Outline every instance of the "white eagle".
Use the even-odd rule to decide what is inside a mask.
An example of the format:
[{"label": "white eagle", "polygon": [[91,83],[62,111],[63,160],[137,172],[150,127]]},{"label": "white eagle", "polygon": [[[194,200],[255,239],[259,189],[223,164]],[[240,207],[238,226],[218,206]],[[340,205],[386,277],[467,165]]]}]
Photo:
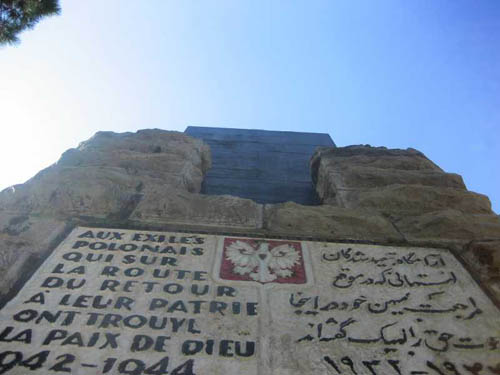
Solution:
[{"label": "white eagle", "polygon": [[249,274],[249,277],[256,281],[263,283],[270,282],[279,277],[289,277],[293,275],[291,268],[300,262],[300,254],[294,247],[287,244],[277,246],[269,250],[269,243],[264,242],[260,243],[257,249],[248,243],[237,240],[226,248],[226,258],[232,262],[234,266],[233,272],[242,275]]}]

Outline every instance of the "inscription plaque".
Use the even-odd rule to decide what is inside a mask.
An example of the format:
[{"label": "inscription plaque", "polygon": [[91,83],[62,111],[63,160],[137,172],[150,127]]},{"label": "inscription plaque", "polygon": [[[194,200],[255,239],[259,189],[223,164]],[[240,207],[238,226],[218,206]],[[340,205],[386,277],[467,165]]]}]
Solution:
[{"label": "inscription plaque", "polygon": [[235,374],[247,375],[350,374],[358,375],[481,374],[500,374],[500,313],[458,261],[447,250],[229,237],[223,236],[90,228],[75,229],[47,259],[15,297],[0,312],[0,374],[78,374],[182,375]]}]

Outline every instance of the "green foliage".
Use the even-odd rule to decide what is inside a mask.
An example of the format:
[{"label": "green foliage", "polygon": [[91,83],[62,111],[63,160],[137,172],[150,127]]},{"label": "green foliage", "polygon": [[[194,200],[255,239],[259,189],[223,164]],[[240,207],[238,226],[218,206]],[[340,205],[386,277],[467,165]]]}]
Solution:
[{"label": "green foliage", "polygon": [[0,0],[0,46],[6,44],[13,44],[19,42],[18,34],[26,29],[34,27],[39,20],[46,16],[58,14],[60,11],[59,0]]}]

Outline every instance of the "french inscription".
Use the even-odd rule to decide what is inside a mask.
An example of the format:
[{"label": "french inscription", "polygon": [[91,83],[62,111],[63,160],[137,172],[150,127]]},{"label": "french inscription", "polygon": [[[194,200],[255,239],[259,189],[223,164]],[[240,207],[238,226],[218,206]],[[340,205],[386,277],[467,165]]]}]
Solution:
[{"label": "french inscription", "polygon": [[258,292],[250,287],[235,287],[228,284],[214,283],[210,276],[216,238],[211,236],[77,228],[55,251],[16,297],[1,311],[0,342],[0,373],[25,374],[69,373],[74,374],[172,374],[183,375],[225,372],[230,374],[235,366],[250,374],[256,374],[254,357],[258,354],[256,345],[259,311]]},{"label": "french inscription", "polygon": [[272,240],[140,231],[76,228],[51,255],[12,301],[0,311],[0,374],[111,374],[150,375],[266,374],[281,375],[310,374],[399,375],[500,374],[500,321],[498,311],[451,254],[443,250]]}]

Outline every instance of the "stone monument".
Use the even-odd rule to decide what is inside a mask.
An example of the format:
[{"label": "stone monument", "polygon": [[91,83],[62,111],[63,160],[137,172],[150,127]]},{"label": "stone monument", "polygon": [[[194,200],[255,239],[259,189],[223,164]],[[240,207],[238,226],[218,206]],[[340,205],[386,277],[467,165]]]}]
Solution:
[{"label": "stone monument", "polygon": [[189,127],[185,133],[146,129],[135,133],[98,132],[93,138],[64,153],[59,161],[25,183],[0,192],[0,266],[1,270],[0,349],[0,374],[70,374],[193,375],[218,374],[281,375],[312,374],[397,375],[500,374],[500,221],[485,196],[468,191],[459,175],[444,172],[418,151],[366,146],[336,147],[328,135],[320,134]]}]

